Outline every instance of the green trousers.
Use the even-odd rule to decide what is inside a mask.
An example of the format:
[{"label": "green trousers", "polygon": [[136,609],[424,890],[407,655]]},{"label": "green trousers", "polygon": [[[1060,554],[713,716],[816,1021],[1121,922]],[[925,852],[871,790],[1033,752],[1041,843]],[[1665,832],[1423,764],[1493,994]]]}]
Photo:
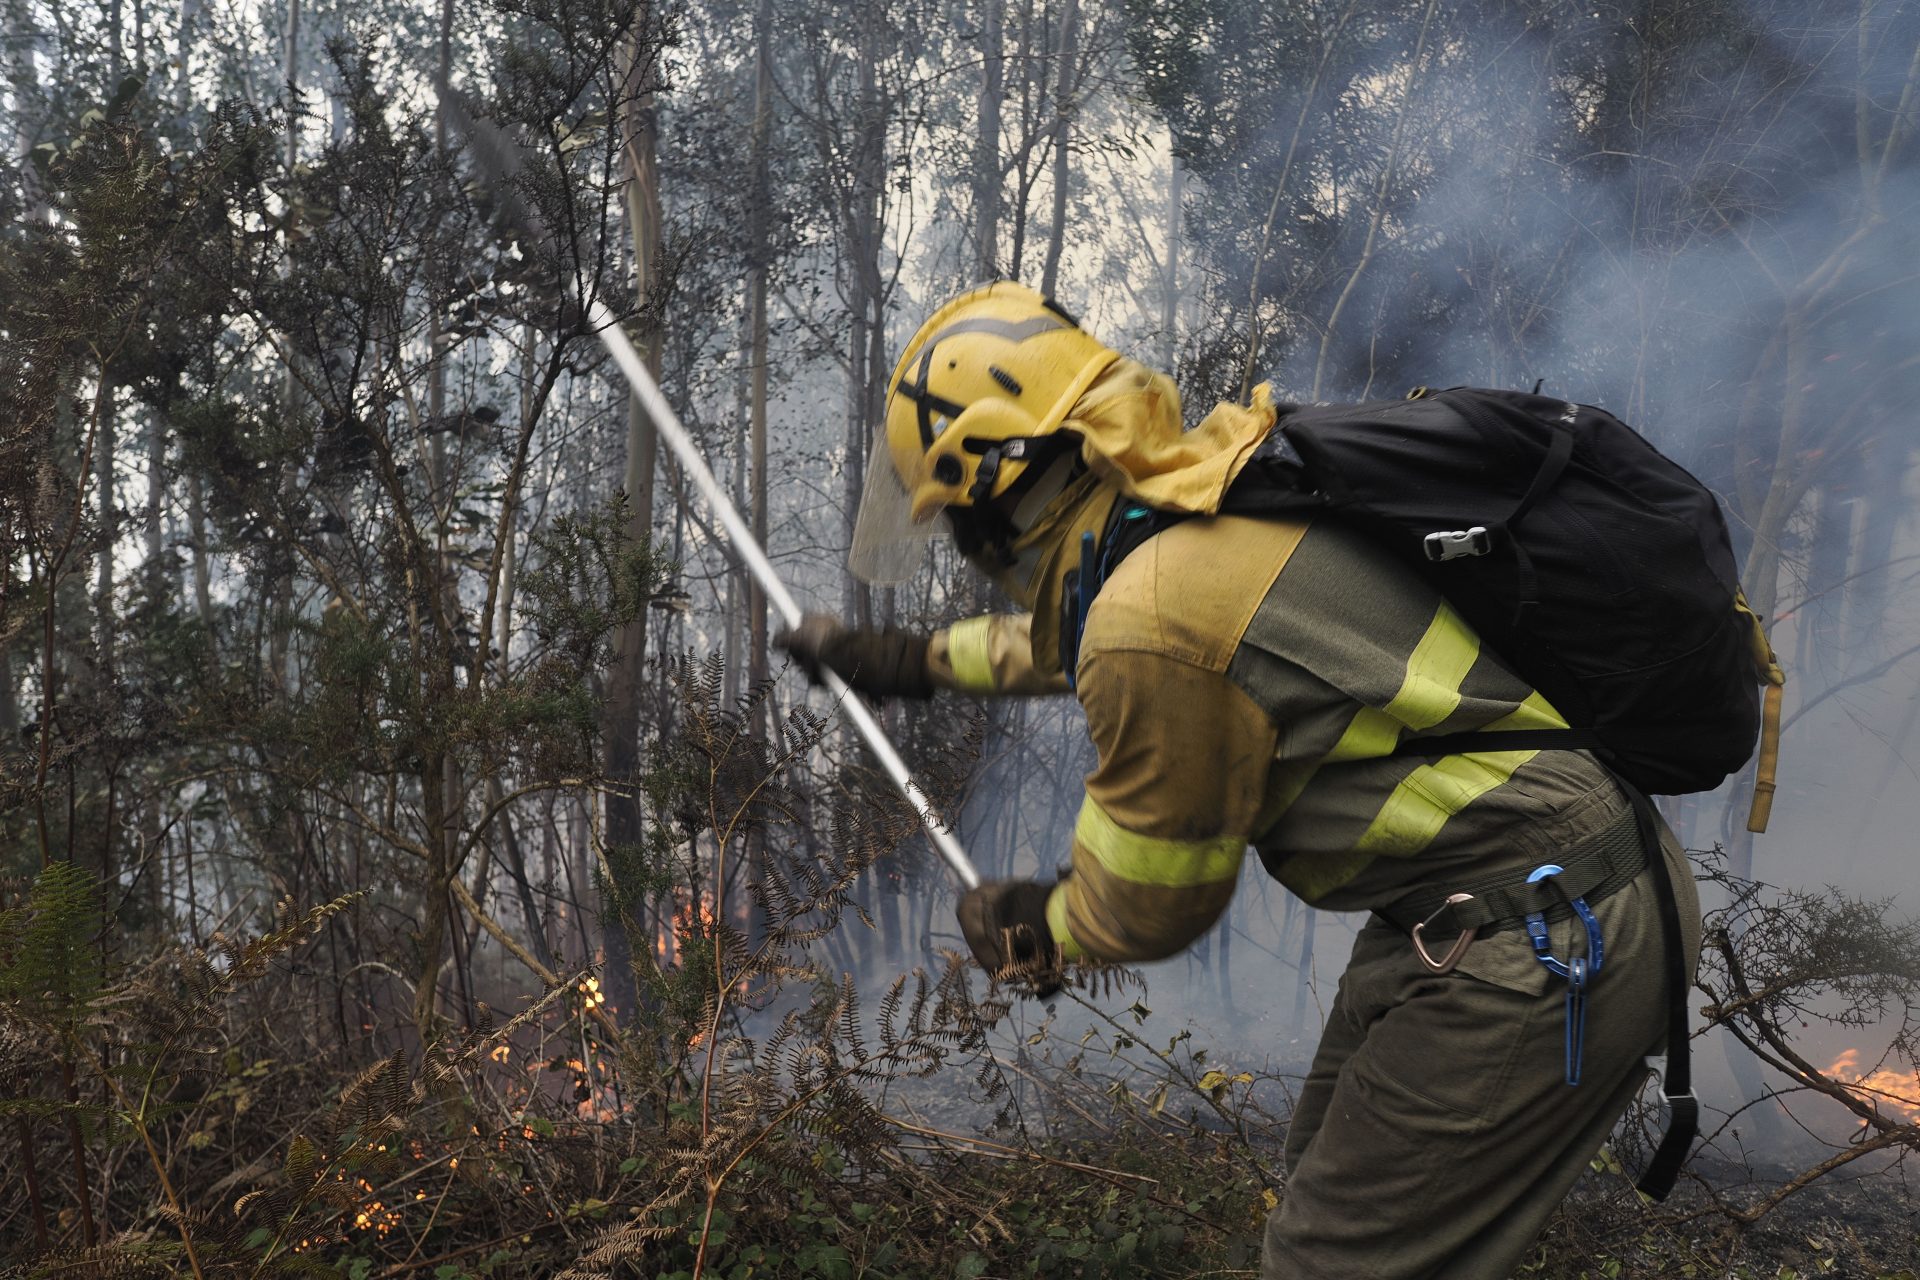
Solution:
[{"label": "green trousers", "polygon": [[[1566,984],[1537,963],[1524,930],[1512,929],[1475,941],[1460,969],[1436,976],[1420,964],[1405,934],[1376,917],[1360,932],[1291,1122],[1287,1145],[1288,1184],[1265,1229],[1262,1280],[1499,1280],[1510,1275],[1648,1077],[1646,1058],[1664,1047],[1667,962],[1651,869],[1594,907],[1604,934],[1604,961],[1589,990],[1581,1084],[1565,1084]],[[1691,868],[1671,835],[1663,831],[1664,852],[1678,894],[1689,975],[1698,955],[1700,914]],[[1584,953],[1584,930],[1570,919],[1553,926],[1554,953],[1563,958]],[[1590,815],[1594,822],[1620,821],[1625,808],[1608,805]],[[1550,848],[1524,849],[1520,856],[1551,862]]]}]

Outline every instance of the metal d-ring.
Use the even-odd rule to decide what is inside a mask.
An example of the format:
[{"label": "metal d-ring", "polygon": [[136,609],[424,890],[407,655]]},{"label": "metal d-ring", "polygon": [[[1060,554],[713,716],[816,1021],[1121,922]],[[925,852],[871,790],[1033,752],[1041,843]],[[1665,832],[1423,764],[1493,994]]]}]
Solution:
[{"label": "metal d-ring", "polygon": [[1425,928],[1450,907],[1472,900],[1473,894],[1456,893],[1449,896],[1441,906],[1425,920],[1413,926],[1411,933],[1413,947],[1419,959],[1428,969],[1437,974],[1445,974],[1452,971],[1475,939],[1477,926],[1463,929],[1443,956],[1436,960],[1427,950],[1422,937]]}]

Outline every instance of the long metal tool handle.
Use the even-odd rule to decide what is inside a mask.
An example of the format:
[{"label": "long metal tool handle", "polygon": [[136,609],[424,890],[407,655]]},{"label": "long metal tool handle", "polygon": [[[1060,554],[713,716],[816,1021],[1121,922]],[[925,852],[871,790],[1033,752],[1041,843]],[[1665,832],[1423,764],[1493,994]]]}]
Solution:
[{"label": "long metal tool handle", "polygon": [[[605,302],[595,299],[589,311],[590,322],[629,381],[659,435],[665,439],[727,533],[734,552],[759,583],[789,626],[798,626],[804,616],[740,514],[718,482]],[[966,889],[978,887],[981,878],[964,849],[950,832],[867,707],[835,672],[824,670],[825,681],[841,707],[904,796],[917,811],[934,845]]]}]

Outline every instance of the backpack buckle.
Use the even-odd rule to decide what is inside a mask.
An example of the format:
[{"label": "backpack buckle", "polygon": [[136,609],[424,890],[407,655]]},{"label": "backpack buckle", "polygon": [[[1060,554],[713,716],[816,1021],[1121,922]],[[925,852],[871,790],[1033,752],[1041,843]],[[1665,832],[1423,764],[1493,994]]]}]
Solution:
[{"label": "backpack buckle", "polygon": [[1474,526],[1465,530],[1439,531],[1427,534],[1423,541],[1426,558],[1434,562],[1442,562],[1468,556],[1481,556],[1491,552],[1492,544],[1487,527]]}]

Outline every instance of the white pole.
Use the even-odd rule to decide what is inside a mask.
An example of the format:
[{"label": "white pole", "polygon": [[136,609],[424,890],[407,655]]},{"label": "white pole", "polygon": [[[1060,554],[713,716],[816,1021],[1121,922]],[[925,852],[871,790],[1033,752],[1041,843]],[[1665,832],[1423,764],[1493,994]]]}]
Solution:
[{"label": "white pole", "polygon": [[[661,437],[665,439],[729,536],[733,551],[762,586],[769,599],[789,626],[799,626],[803,615],[744,520],[710,471],[699,451],[606,304],[596,298],[589,309],[590,322],[642,401],[642,406]],[[847,715],[894,782],[919,815],[932,842],[966,889],[976,888],[982,882],[971,860],[950,832],[867,707],[835,672],[823,670],[826,683]]]}]

